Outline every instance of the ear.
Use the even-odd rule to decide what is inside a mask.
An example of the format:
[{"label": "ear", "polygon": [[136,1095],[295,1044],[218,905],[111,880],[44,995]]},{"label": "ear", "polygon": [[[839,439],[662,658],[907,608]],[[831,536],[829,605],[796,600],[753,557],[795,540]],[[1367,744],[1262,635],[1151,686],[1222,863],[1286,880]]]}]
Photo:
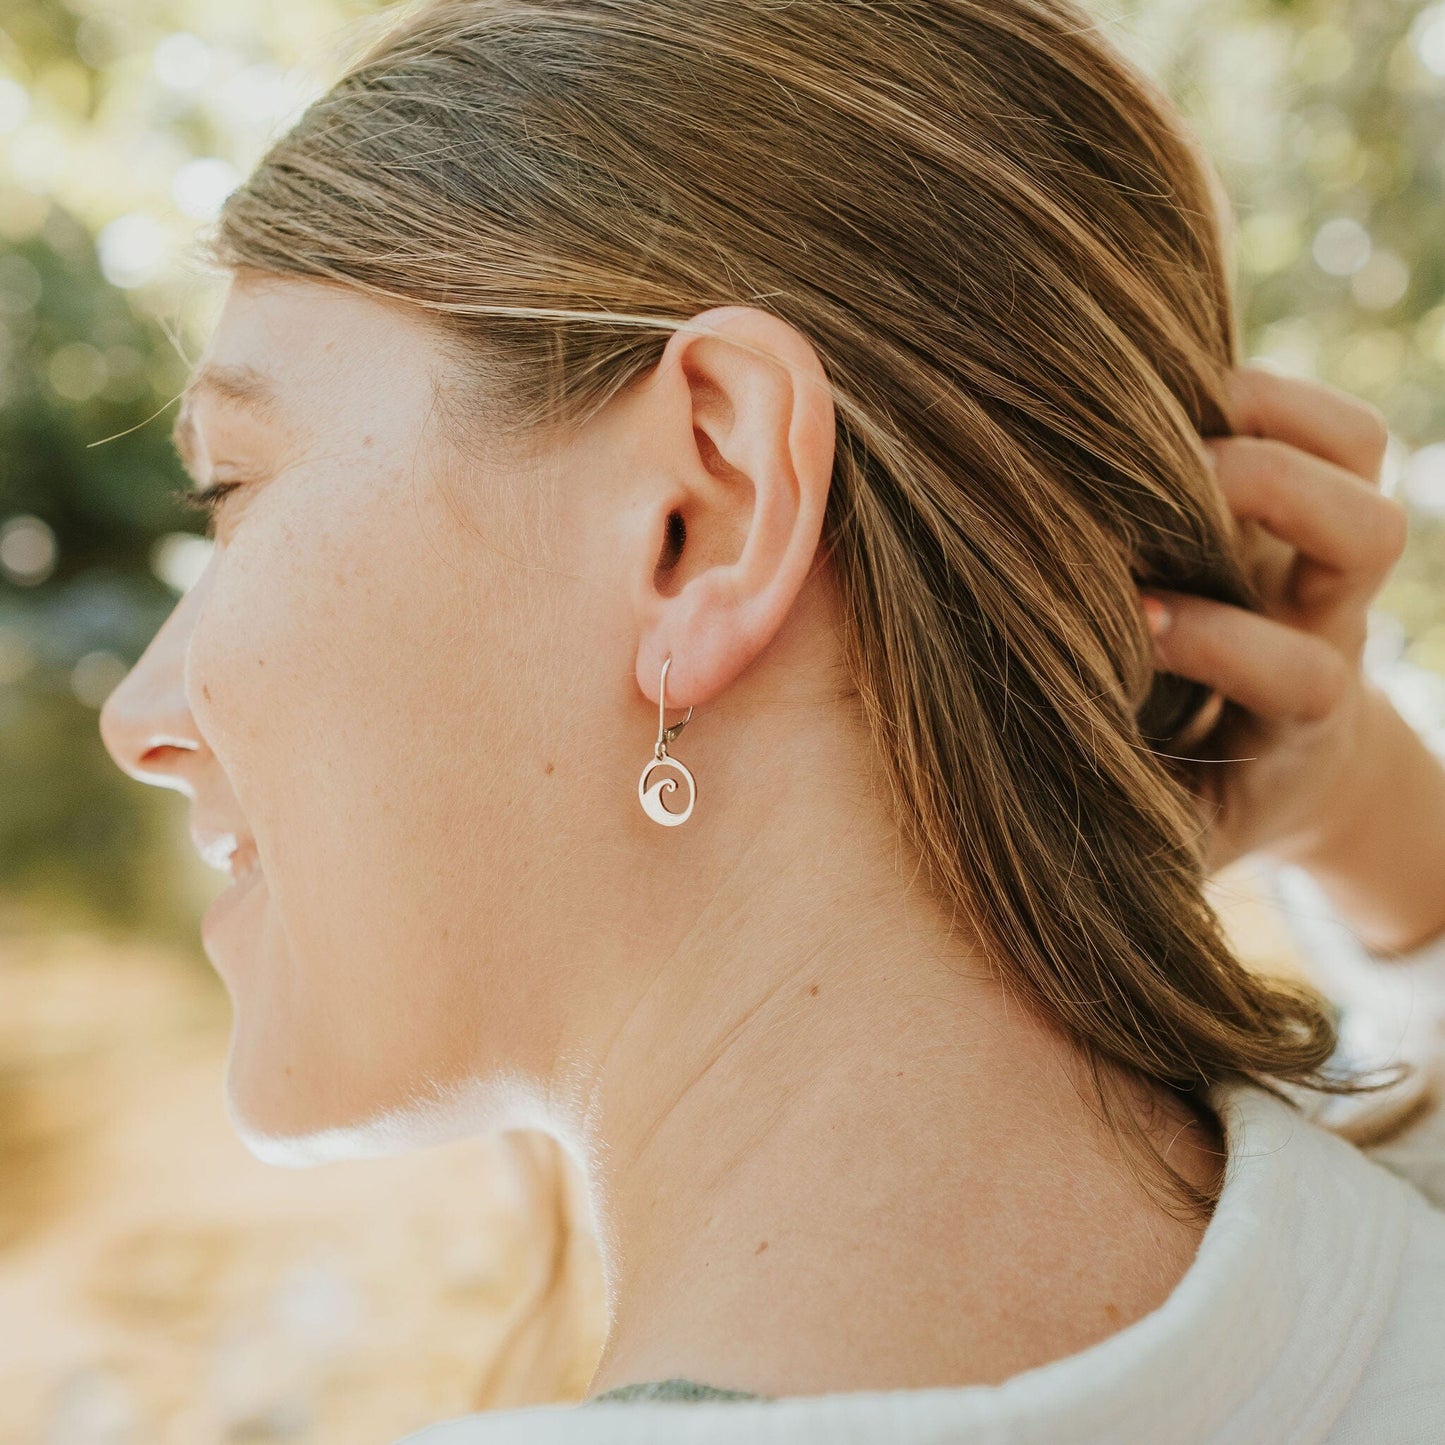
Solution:
[{"label": "ear", "polygon": [[704,703],[721,692],[762,652],[782,624],[811,570],[820,538],[834,459],[835,413],[828,377],[812,344],[791,324],[757,307],[731,306],[704,310],[671,336],[655,369],[633,399],[640,434],[648,439],[651,480],[664,483],[647,494],[644,524],[656,542],[643,552],[658,563],[636,579],[635,607],[640,629],[636,679],[646,698],[658,702],[662,663],[670,656],[666,688],[668,709]]}]

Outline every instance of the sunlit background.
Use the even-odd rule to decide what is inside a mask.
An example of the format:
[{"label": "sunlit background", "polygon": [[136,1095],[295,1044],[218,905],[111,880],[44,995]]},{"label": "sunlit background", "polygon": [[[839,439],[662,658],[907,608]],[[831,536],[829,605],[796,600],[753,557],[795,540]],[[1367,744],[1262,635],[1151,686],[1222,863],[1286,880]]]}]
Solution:
[{"label": "sunlit background", "polygon": [[[576,1189],[544,1142],[527,1135],[294,1173],[257,1164],[232,1137],[220,1101],[228,1004],[198,944],[198,918],[221,881],[197,862],[185,832],[186,800],[123,778],[99,744],[97,710],[205,562],[209,544],[170,494],[183,480],[167,440],[175,398],[215,311],[218,282],[188,261],[187,245],[265,145],[336,70],[378,8],[361,0],[6,0],[0,15],[0,1440],[90,1445],[259,1441],[384,1442],[434,1419],[484,1406],[581,1395],[600,1339],[600,1303],[591,1242],[570,1231],[549,1184]],[[1223,172],[1238,213],[1237,262],[1249,355],[1342,385],[1384,408],[1395,432],[1387,483],[1411,506],[1413,538],[1373,621],[1369,666],[1433,741],[1445,725],[1445,8],[1402,0],[1153,0],[1099,15],[1186,109]],[[1246,862],[1218,882],[1219,901],[1243,951],[1261,967],[1292,970],[1299,944],[1269,877]]]}]

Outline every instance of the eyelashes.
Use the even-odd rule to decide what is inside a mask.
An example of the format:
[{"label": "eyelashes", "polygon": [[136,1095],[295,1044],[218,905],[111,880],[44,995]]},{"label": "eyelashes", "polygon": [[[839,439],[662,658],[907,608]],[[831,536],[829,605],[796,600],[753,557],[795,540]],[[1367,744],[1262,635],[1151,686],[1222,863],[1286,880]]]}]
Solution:
[{"label": "eyelashes", "polygon": [[216,515],[222,500],[242,484],[234,481],[218,481],[199,489],[184,487],[172,489],[171,497],[189,510],[204,513],[207,519],[206,536],[214,540]]}]

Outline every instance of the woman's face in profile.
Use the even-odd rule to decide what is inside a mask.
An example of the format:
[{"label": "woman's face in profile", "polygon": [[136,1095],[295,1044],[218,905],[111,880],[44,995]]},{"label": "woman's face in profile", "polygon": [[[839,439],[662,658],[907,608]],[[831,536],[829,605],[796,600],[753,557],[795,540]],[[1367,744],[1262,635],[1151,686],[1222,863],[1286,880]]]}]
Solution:
[{"label": "woman's face in profile", "polygon": [[[204,946],[234,1001],[227,1098],[238,1129],[261,1156],[290,1161],[403,1147],[504,1118],[557,1063],[552,1053],[590,1000],[586,980],[558,974],[583,951],[575,935],[608,920],[570,915],[564,898],[582,896],[620,828],[653,826],[632,818],[635,766],[650,745],[633,675],[637,640],[622,627],[621,570],[603,560],[627,543],[610,525],[625,433],[600,420],[545,457],[506,455],[485,439],[460,451],[439,416],[434,385],[449,365],[423,318],[352,290],[292,278],[234,280],[213,336],[193,375],[179,434],[199,483],[235,482],[218,513],[210,563],[102,711],[106,746],[127,773],[189,795],[193,836],[239,838],[238,861],[260,863],[254,883],[233,888],[203,926]],[[617,698],[600,718],[596,699]]]}]

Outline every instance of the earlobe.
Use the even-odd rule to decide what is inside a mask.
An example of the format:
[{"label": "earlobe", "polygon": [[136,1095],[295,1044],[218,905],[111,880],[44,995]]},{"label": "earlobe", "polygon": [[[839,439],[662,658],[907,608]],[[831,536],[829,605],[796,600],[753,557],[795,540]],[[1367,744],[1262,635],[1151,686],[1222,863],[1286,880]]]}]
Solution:
[{"label": "earlobe", "polygon": [[658,364],[640,422],[652,435],[659,467],[672,488],[659,502],[656,559],[643,594],[637,672],[642,695],[657,704],[659,670],[665,657],[673,657],[668,679],[669,706],[683,707],[708,701],[728,686],[766,648],[792,607],[808,575],[818,546],[832,473],[835,419],[831,392],[822,363],[810,342],[786,321],[759,308],[736,306],[702,312],[673,334]]}]

